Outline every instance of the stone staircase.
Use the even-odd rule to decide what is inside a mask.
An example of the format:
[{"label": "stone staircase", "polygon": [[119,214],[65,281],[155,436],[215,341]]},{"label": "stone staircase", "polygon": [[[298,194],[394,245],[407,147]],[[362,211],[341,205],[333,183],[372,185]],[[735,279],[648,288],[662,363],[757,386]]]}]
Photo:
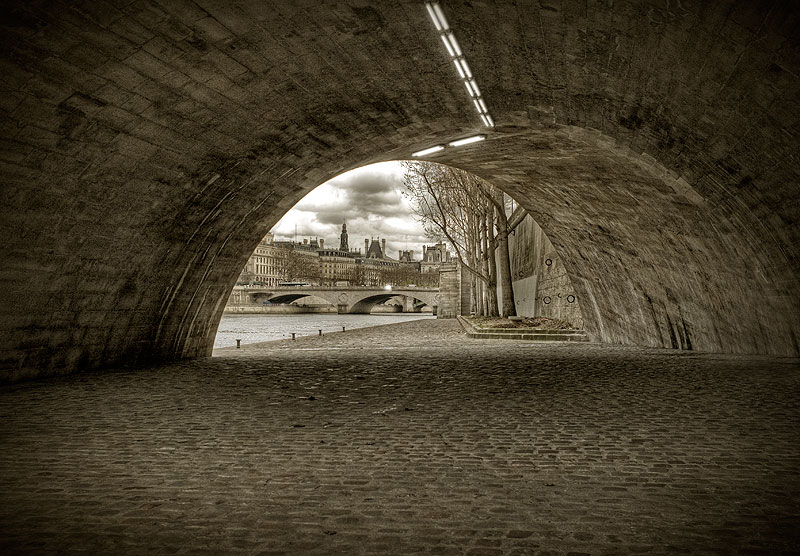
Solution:
[{"label": "stone staircase", "polygon": [[471,338],[519,340],[550,342],[558,341],[563,342],[587,342],[588,338],[584,330],[558,330],[536,329],[502,328],[496,328],[486,329],[477,327],[467,319],[458,315],[458,319],[464,329],[467,336]]}]

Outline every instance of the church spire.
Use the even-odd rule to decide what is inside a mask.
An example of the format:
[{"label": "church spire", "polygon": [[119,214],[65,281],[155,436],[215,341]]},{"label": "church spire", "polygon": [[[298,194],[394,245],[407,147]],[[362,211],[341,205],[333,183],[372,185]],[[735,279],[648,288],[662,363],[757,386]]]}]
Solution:
[{"label": "church spire", "polygon": [[343,222],[341,235],[340,238],[340,251],[349,252],[348,239],[348,235],[346,227],[346,222]]}]

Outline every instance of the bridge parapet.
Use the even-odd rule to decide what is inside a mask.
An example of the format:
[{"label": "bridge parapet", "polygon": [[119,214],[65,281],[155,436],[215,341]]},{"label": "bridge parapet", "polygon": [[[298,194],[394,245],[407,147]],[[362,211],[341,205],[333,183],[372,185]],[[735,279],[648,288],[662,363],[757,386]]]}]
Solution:
[{"label": "bridge parapet", "polygon": [[390,290],[382,288],[353,286],[349,287],[303,286],[276,286],[274,287],[238,287],[234,290],[244,293],[254,301],[261,300],[267,301],[272,300],[280,302],[289,303],[303,297],[314,296],[338,307],[340,313],[368,313],[372,306],[383,303],[394,296],[401,296],[415,299],[422,303],[431,307],[438,307],[440,294],[439,288],[394,288]]}]

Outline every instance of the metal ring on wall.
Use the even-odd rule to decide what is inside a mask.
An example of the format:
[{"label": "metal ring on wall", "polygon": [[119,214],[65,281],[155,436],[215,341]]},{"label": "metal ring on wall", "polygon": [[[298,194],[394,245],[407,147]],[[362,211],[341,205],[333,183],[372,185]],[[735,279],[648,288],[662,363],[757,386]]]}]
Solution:
[{"label": "metal ring on wall", "polygon": [[552,259],[547,258],[545,261],[546,266],[551,266],[553,262],[552,263]]},{"label": "metal ring on wall", "polygon": [[567,298],[567,300],[569,303],[573,303],[575,300],[576,299],[574,295],[568,295]]},{"label": "metal ring on wall", "polygon": [[551,302],[551,298],[550,296],[546,296],[543,298],[543,302],[546,304],[550,304]]}]

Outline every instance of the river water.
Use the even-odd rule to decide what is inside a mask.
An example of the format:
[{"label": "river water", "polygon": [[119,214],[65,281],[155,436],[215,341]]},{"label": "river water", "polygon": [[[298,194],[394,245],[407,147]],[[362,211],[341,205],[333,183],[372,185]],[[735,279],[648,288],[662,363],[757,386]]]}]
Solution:
[{"label": "river water", "polygon": [[418,319],[435,318],[428,313],[360,314],[309,313],[309,314],[275,315],[255,314],[223,315],[214,344],[214,348],[235,346],[237,337],[244,344],[291,338],[291,332],[296,333],[297,337],[318,334],[319,329],[323,329],[323,333],[341,331],[343,326],[350,329],[405,322]]}]

